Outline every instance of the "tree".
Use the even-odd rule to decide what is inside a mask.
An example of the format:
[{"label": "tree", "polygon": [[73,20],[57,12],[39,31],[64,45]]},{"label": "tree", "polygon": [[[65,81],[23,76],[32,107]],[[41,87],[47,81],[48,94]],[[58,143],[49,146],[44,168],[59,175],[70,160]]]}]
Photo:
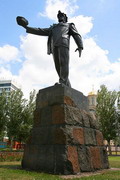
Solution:
[{"label": "tree", "polygon": [[110,140],[115,140],[117,136],[117,127],[116,129],[117,119],[118,119],[117,116],[115,104],[117,99],[118,95],[116,91],[108,91],[107,87],[104,85],[103,84],[100,88],[100,90],[98,92],[97,101],[96,114],[98,118],[100,125],[101,130],[105,139],[108,141],[109,153],[111,154]]},{"label": "tree", "polygon": [[0,140],[2,140],[5,134],[6,127],[7,121],[7,117],[8,119],[7,114],[7,102],[6,95],[7,95],[5,91],[3,91],[0,96]]},{"label": "tree", "polygon": [[[26,142],[27,139],[29,135],[31,129],[33,125],[33,114],[35,107],[35,100],[36,94],[35,90],[32,92],[30,92],[30,95],[28,100],[24,98],[23,99],[23,94],[21,90],[16,90],[18,91],[12,91],[9,96],[8,101],[8,120],[9,118],[7,125],[7,132],[8,136],[11,141],[11,142],[16,141],[22,142]],[[11,145],[12,147],[12,142]]]},{"label": "tree", "polygon": [[13,144],[13,141],[26,142],[27,139],[29,135],[31,129],[33,125],[33,113],[35,109],[35,104],[36,94],[35,90],[31,92],[30,91],[29,99],[25,99],[23,95],[23,93],[20,89],[16,91],[11,91],[8,95],[4,90],[0,96],[0,138],[4,137],[4,132],[6,132],[8,137],[11,142],[11,148]]},{"label": "tree", "polygon": [[22,113],[22,118],[23,118],[19,127],[19,130],[17,134],[18,140],[18,141],[22,142],[26,142],[26,141],[28,138],[33,125],[33,113],[35,109],[36,92],[35,90],[34,90],[30,92],[30,94],[29,98],[26,102],[24,109]]},{"label": "tree", "polygon": [[19,127],[21,123],[22,119],[22,113],[24,109],[25,103],[25,99],[23,98],[23,94],[21,90],[16,90],[18,91],[11,91],[9,95],[7,105],[8,103],[8,115],[7,130],[7,134],[11,142],[11,147],[12,145],[13,140],[17,140],[17,135],[19,131]]},{"label": "tree", "polygon": [[117,105],[117,143],[120,147],[120,91],[118,91]]}]

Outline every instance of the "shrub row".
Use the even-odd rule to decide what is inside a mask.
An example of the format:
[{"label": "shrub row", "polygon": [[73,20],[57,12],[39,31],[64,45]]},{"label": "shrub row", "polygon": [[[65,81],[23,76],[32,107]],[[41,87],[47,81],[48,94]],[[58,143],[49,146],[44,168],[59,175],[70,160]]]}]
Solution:
[{"label": "shrub row", "polygon": [[7,161],[21,161],[23,156],[23,152],[0,152],[0,162]]}]

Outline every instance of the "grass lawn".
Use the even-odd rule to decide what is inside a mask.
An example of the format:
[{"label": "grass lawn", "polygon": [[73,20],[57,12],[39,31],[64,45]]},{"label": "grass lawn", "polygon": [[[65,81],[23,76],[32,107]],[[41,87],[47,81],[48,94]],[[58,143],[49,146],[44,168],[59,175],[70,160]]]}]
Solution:
[{"label": "grass lawn", "polygon": [[109,156],[109,163],[111,168],[120,168],[120,156]]},{"label": "grass lawn", "polygon": [[34,172],[22,170],[21,168],[21,164],[20,166],[21,162],[19,161],[17,162],[0,162],[0,180],[61,180],[61,178],[59,178],[59,176],[52,175],[41,173]]},{"label": "grass lawn", "polygon": [[[41,173],[26,171],[21,169],[21,166],[19,161],[17,162],[0,162],[0,180],[62,180],[64,179],[56,175],[52,175]],[[73,180],[120,180],[120,171],[118,170],[111,171],[107,170],[106,170],[102,172],[102,174],[86,177],[73,178]],[[109,157],[110,167],[115,168],[120,168],[120,156],[111,156],[113,157]]]}]

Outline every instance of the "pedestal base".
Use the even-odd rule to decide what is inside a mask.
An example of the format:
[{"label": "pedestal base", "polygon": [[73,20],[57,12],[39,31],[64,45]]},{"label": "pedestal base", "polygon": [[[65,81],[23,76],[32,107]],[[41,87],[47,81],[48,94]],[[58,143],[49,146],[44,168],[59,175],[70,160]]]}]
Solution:
[{"label": "pedestal base", "polygon": [[87,98],[80,92],[68,87],[60,85],[56,85],[39,91],[36,102],[36,109],[34,115],[34,126],[31,132],[31,136],[30,136],[25,149],[22,164],[22,168],[38,171],[56,174],[76,174],[81,172],[85,172],[96,171],[96,170],[109,168],[108,160],[107,155],[106,149],[103,144],[103,138],[102,134],[99,130],[98,124],[96,119],[89,113],[88,109],[88,105]]}]

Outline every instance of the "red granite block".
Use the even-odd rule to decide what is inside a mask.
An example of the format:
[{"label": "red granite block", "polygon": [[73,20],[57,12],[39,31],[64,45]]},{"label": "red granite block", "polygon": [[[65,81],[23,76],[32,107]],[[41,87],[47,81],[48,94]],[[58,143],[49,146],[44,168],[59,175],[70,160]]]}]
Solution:
[{"label": "red granite block", "polygon": [[67,153],[68,159],[71,163],[73,169],[73,173],[79,173],[80,171],[79,163],[78,159],[78,155],[77,150],[75,146],[68,146]]},{"label": "red granite block", "polygon": [[96,140],[98,145],[102,146],[103,144],[103,137],[102,133],[98,130],[96,130]]},{"label": "red granite block", "polygon": [[100,153],[100,149],[97,147],[90,147],[90,151],[91,157],[90,155],[91,159],[91,163],[93,167],[93,169],[101,169],[102,167],[101,158]]},{"label": "red granite block", "polygon": [[71,106],[76,107],[75,103],[74,102],[70,97],[66,96],[64,96],[64,103]]},{"label": "red granite block", "polygon": [[64,109],[63,107],[59,105],[56,105],[52,107],[52,124],[60,124],[65,123],[65,119],[64,121],[65,118]]},{"label": "red granite block", "polygon": [[73,128],[73,137],[76,143],[83,144],[84,144],[84,132],[83,128]]}]

